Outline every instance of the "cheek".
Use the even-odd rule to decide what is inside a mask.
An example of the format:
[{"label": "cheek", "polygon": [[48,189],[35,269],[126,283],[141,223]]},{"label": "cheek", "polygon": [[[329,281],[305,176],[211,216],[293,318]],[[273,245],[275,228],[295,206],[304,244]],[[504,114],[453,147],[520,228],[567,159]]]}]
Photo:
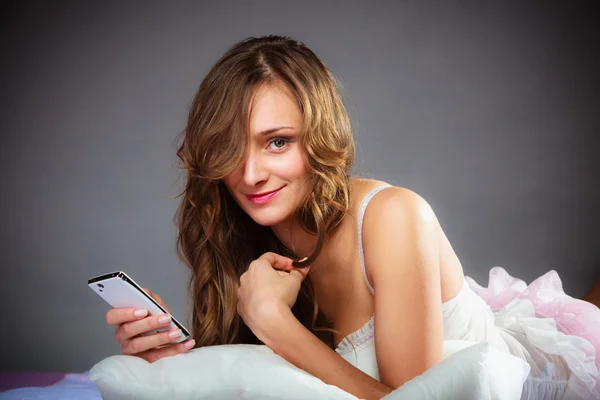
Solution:
[{"label": "cheek", "polygon": [[302,178],[308,175],[308,168],[304,159],[303,155],[299,152],[295,152],[290,158],[287,162],[285,170],[287,170],[290,177],[297,179]]},{"label": "cheek", "polygon": [[224,185],[234,202],[241,206],[239,196],[237,192],[236,188],[238,185],[237,181],[234,176],[229,176],[223,179],[223,181]]},{"label": "cheek", "polygon": [[241,179],[241,175],[239,170],[238,170],[224,178],[223,181],[227,189],[231,192],[235,192],[235,189],[238,185]]},{"label": "cheek", "polygon": [[226,178],[223,181],[223,183],[227,191],[231,196],[235,198],[234,193],[233,186],[230,179]]},{"label": "cheek", "polygon": [[298,167],[296,171],[297,175],[297,179],[301,179],[303,186],[309,186],[311,181],[310,176],[310,172],[303,160],[299,160]]}]

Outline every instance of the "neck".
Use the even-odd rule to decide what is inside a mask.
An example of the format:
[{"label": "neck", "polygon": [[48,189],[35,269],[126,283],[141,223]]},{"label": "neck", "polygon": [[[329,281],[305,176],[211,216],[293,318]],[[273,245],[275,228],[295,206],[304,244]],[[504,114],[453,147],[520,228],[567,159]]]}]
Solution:
[{"label": "neck", "polygon": [[310,234],[303,229],[299,221],[295,220],[290,220],[271,227],[272,230],[280,241],[300,259],[311,255],[316,247],[317,241],[317,236],[314,234]]}]

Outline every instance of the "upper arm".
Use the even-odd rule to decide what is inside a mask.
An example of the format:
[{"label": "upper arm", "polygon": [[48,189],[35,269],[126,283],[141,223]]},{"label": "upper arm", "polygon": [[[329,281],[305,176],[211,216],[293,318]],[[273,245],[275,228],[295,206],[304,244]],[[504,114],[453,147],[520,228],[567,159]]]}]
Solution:
[{"label": "upper arm", "polygon": [[432,209],[425,200],[410,190],[401,188],[391,188],[381,192],[373,198],[367,210],[363,225],[363,244],[366,267],[375,292],[375,344],[380,375],[383,382],[394,388],[423,373],[442,358],[443,344],[443,332],[438,240],[439,224]]}]

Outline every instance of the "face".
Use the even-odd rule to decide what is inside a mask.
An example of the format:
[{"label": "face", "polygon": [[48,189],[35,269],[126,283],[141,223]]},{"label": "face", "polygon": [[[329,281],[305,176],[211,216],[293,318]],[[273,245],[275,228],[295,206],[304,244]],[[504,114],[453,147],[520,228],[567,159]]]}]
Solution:
[{"label": "face", "polygon": [[269,85],[259,88],[251,110],[249,125],[249,144],[245,158],[238,169],[224,179],[224,183],[240,207],[257,223],[264,226],[274,226],[288,220],[299,205],[308,188],[307,178],[308,172],[303,155],[303,150],[298,140],[303,121],[303,115],[296,102],[286,89],[276,85]]}]

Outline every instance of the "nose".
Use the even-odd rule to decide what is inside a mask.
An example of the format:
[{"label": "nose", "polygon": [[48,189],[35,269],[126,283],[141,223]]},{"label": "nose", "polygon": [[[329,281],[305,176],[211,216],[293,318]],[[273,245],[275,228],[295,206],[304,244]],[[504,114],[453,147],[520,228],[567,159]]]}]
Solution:
[{"label": "nose", "polygon": [[268,180],[269,174],[267,169],[264,164],[261,160],[259,155],[249,155],[246,160],[244,165],[243,178],[246,185],[251,186],[256,186]]}]

